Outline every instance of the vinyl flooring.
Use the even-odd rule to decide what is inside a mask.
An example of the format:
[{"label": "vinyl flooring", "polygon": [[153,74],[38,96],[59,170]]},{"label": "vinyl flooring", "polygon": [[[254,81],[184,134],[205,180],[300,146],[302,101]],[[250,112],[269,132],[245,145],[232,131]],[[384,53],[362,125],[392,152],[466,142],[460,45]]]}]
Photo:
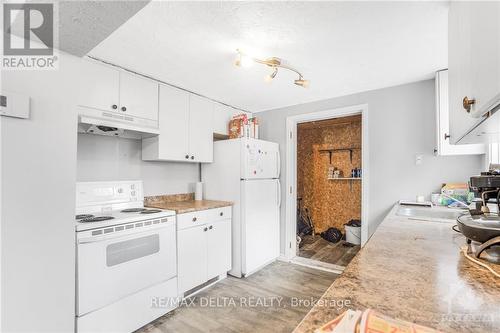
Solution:
[{"label": "vinyl flooring", "polygon": [[345,246],[346,242],[342,240],[337,243],[331,243],[324,239],[319,235],[307,235],[302,238],[302,245],[299,249],[297,254],[299,257],[312,259],[331,264],[342,266],[346,266],[353,258],[359,250],[361,246]]},{"label": "vinyl flooring", "polygon": [[187,299],[182,306],[140,329],[135,333],[177,333],[222,332],[285,333],[292,332],[313,305],[311,301],[319,299],[336,278],[337,274],[293,264],[278,261],[271,264],[254,274],[244,279],[229,277]]}]

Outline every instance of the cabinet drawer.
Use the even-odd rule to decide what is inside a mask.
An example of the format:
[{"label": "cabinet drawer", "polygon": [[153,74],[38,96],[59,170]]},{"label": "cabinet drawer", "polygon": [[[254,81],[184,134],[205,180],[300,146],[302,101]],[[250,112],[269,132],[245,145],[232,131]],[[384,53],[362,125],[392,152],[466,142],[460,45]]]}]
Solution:
[{"label": "cabinet drawer", "polygon": [[210,222],[228,219],[231,219],[232,213],[232,206],[226,206],[228,207],[224,207],[207,210],[208,213],[209,211],[210,217]]},{"label": "cabinet drawer", "polygon": [[210,214],[209,210],[202,210],[204,211],[199,211],[181,214],[177,215],[177,220],[178,230],[184,229],[201,225],[203,225],[211,221],[212,214]]},{"label": "cabinet drawer", "polygon": [[205,224],[219,220],[230,219],[232,214],[232,206],[225,207],[205,210],[187,213],[177,215],[177,220],[178,230],[180,230]]}]

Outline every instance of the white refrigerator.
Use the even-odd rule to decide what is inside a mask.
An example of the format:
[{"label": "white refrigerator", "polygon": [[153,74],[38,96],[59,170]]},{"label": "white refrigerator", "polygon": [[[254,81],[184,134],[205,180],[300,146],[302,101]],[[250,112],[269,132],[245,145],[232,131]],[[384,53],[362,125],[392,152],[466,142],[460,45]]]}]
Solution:
[{"label": "white refrigerator", "polygon": [[204,164],[202,168],[202,179],[205,184],[205,199],[233,201],[232,230],[232,268],[228,274],[238,277],[247,276],[274,261],[279,255],[280,209],[281,195],[279,178],[280,170],[280,162],[279,145],[275,143],[254,139],[241,138],[214,142],[214,162],[210,164]]}]

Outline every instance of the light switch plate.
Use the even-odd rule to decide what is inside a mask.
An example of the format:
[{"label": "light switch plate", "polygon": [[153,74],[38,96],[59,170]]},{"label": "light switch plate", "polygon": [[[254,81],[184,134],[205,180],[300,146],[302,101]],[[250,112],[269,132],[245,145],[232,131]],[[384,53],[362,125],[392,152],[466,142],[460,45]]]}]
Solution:
[{"label": "light switch plate", "polygon": [[0,115],[25,119],[28,119],[30,115],[30,98],[31,97],[15,93],[4,92],[0,92]]}]

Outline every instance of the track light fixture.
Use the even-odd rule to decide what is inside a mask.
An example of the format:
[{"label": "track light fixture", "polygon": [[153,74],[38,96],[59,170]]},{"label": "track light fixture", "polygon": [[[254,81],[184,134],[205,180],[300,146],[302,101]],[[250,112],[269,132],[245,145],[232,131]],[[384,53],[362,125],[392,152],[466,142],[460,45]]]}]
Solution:
[{"label": "track light fixture", "polygon": [[272,81],[276,76],[278,72],[278,68],[276,67],[275,67],[272,73],[266,76],[265,79],[266,82],[272,82]]},{"label": "track light fixture", "polygon": [[235,65],[239,67],[250,67],[254,63],[262,64],[272,68],[273,72],[265,77],[265,82],[270,82],[276,77],[279,67],[296,73],[299,77],[298,79],[294,80],[294,84],[305,88],[309,87],[310,81],[304,79],[302,74],[299,71],[292,67],[282,64],[282,60],[279,58],[273,57],[266,59],[260,59],[252,57],[242,52],[241,50],[237,49],[237,57],[235,61]]}]

